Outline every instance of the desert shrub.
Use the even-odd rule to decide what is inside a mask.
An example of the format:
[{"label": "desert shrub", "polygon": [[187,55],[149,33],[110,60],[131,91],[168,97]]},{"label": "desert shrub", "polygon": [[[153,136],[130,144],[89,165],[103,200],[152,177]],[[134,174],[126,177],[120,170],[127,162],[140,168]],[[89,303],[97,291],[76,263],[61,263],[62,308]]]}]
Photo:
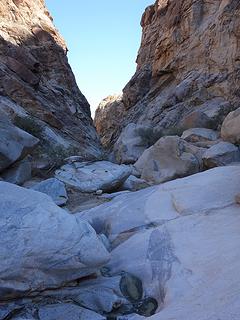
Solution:
[{"label": "desert shrub", "polygon": [[142,140],[144,145],[148,146],[149,147],[153,145],[161,138],[165,136],[173,136],[178,135],[176,136],[181,136],[184,130],[183,128],[177,127],[170,127],[168,128],[163,128],[159,129],[153,128],[140,128],[138,129],[138,133]]},{"label": "desert shrub", "polygon": [[16,116],[14,120],[14,124],[21,129],[31,134],[36,137],[40,138],[42,133],[42,128],[37,121],[32,118],[28,117],[26,117]]}]

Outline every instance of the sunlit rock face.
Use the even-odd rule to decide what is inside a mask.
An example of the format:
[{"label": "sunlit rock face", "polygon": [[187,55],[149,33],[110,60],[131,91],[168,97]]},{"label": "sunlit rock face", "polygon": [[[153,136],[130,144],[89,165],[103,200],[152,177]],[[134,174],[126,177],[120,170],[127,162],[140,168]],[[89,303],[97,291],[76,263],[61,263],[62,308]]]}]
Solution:
[{"label": "sunlit rock face", "polygon": [[11,120],[24,129],[34,123],[42,131],[37,133],[48,142],[60,145],[66,149],[75,147],[81,154],[88,156],[99,156],[99,141],[92,123],[89,104],[78,88],[73,74],[67,59],[67,48],[63,39],[54,26],[50,15],[43,0],[2,0],[0,6],[0,112],[5,111]]},{"label": "sunlit rock face", "polygon": [[239,103],[239,81],[240,9],[240,2],[235,0],[220,0],[216,1],[196,0],[157,0],[154,5],[150,6],[146,9],[141,22],[143,31],[141,44],[137,59],[137,69],[135,74],[123,90],[123,100],[125,111],[122,118],[118,121],[121,128],[132,122],[166,128],[175,126],[187,128],[202,127],[214,129],[218,129],[226,115],[233,109],[237,108]]}]

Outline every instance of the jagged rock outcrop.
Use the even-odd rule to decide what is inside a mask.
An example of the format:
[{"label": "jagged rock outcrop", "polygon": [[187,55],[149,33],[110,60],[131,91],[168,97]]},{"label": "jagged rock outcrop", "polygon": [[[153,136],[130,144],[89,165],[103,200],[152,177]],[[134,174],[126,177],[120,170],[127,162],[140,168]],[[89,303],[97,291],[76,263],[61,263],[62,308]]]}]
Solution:
[{"label": "jagged rock outcrop", "polygon": [[122,95],[112,95],[114,96],[109,96],[102,101],[99,105],[96,111],[95,116],[94,123],[99,134],[101,138],[102,145],[107,149],[111,149],[113,145],[120,133],[120,124],[122,117],[123,119],[123,114],[125,110],[124,105],[122,102]]},{"label": "jagged rock outcrop", "polygon": [[[236,0],[220,0],[216,1],[196,0],[157,0],[154,5],[148,7],[143,15],[141,23],[143,30],[142,41],[137,60],[137,72],[123,90],[122,102],[126,108],[118,120],[118,124],[111,134],[115,137],[119,131],[129,123],[150,124],[154,127],[170,127],[174,126],[186,128],[202,127],[214,129],[218,129],[227,113],[239,106],[239,90],[240,80],[239,76],[240,46],[240,3]],[[108,113],[108,121],[112,118],[112,113]],[[104,140],[104,132],[99,131]],[[99,112],[95,115],[99,118]]]},{"label": "jagged rock outcrop", "polygon": [[44,140],[46,154],[46,144],[58,146],[65,150],[72,150],[84,156],[99,156],[100,152],[99,145],[99,140],[92,123],[89,105],[86,99],[77,87],[75,79],[67,60],[67,48],[64,41],[54,26],[50,15],[43,0],[1,0],[0,6],[0,112],[4,111],[16,125]]}]

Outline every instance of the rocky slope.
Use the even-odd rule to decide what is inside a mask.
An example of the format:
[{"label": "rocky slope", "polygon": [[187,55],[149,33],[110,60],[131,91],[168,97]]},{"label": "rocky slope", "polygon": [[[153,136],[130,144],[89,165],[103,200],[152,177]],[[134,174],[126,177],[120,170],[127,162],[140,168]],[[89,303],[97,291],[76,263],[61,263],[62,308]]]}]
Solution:
[{"label": "rocky slope", "polygon": [[[126,106],[122,110],[122,114],[117,125],[111,134],[114,138],[112,144],[116,141],[115,138],[124,126],[131,122],[142,124],[149,124],[153,127],[161,128],[174,127],[186,128],[193,127],[203,127],[217,129],[227,113],[239,106],[239,65],[240,58],[239,54],[240,38],[240,3],[236,0],[220,0],[214,1],[196,0],[157,0],[154,5],[148,7],[143,15],[141,23],[143,30],[141,45],[137,59],[137,70],[135,74],[123,90],[122,103]],[[103,119],[104,123],[98,126],[98,131],[104,141],[106,133],[100,129],[106,123],[111,122],[112,112],[108,112],[108,116]],[[94,122],[98,123],[101,118],[100,111],[96,113],[97,118]],[[105,107],[111,111],[109,104]]]},{"label": "rocky slope", "polygon": [[[4,113],[18,126],[39,138],[49,145],[49,150],[53,150],[53,146],[63,150],[64,155],[74,151],[84,156],[99,156],[99,140],[92,123],[89,105],[86,99],[77,87],[75,79],[67,60],[67,48],[65,42],[54,26],[50,15],[43,0],[2,0],[0,4],[0,105],[1,118]],[[41,153],[48,152],[48,150],[42,150]]]}]

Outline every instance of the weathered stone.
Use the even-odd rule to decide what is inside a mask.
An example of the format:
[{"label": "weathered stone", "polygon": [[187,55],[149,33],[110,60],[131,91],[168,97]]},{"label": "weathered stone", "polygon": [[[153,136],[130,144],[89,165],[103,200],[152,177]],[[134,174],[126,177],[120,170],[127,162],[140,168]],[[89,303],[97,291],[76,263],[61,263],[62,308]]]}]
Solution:
[{"label": "weathered stone", "polygon": [[22,159],[36,147],[39,141],[38,139],[24,131],[11,124],[0,121],[0,172],[2,171],[18,160]]},{"label": "weathered stone", "polygon": [[124,105],[122,101],[122,97],[117,95],[118,96],[109,96],[101,102],[96,110],[95,114],[94,123],[97,131],[100,137],[103,147],[107,149],[112,149],[114,144],[116,141],[121,131],[121,120],[123,117],[124,112],[125,114],[125,109]]},{"label": "weathered stone", "polygon": [[60,170],[57,170],[55,174],[56,178],[73,187],[77,189],[82,192],[95,192],[99,190],[108,191],[113,191],[122,185],[123,182],[128,178],[131,173],[131,169],[127,166],[114,164],[110,162],[104,161],[99,161],[97,162],[89,163],[83,162],[81,163],[75,162],[71,164],[64,165]]},{"label": "weathered stone", "polygon": [[138,178],[132,175],[128,177],[128,178],[124,183],[121,188],[122,190],[137,191],[145,188],[150,186],[145,180]]},{"label": "weathered stone", "polygon": [[109,255],[104,245],[98,238],[95,232],[86,221],[76,220],[75,216],[69,214],[55,205],[53,201],[45,194],[31,190],[22,188],[12,184],[0,182],[0,227],[1,231],[0,244],[1,248],[0,257],[0,271],[1,275],[0,290],[0,301],[40,291],[49,288],[57,288],[68,282],[73,281],[93,273],[101,266],[108,261]]},{"label": "weathered stone", "polygon": [[30,189],[32,189],[36,191],[44,193],[51,197],[56,204],[60,206],[66,204],[66,203],[68,200],[68,198],[64,183],[54,178],[50,178],[35,185]]},{"label": "weathered stone", "polygon": [[164,137],[159,140],[153,146],[146,150],[145,150],[143,154],[134,165],[139,172],[141,172],[141,178],[145,180],[150,183],[161,183],[170,180],[196,173],[200,171],[202,167],[202,154],[204,149],[202,149],[195,147],[184,140],[176,136],[168,137]]},{"label": "weathered stone", "polygon": [[240,162],[240,153],[239,148],[232,144],[227,142],[219,142],[219,143],[213,146],[206,151],[203,155],[203,160],[204,164],[207,168],[211,168],[219,166],[223,166],[231,164],[231,163]]},{"label": "weathered stone", "polygon": [[31,163],[28,159],[24,159],[26,160],[23,160],[14,164],[14,166],[7,170],[6,169],[2,175],[3,179],[7,182],[19,185],[22,185],[27,181],[31,179],[32,168],[31,167]]},{"label": "weathered stone", "polygon": [[36,122],[41,124],[44,129],[39,138],[44,142],[48,142],[52,148],[60,145],[65,150],[72,146],[76,149],[75,155],[79,153],[88,159],[101,157],[100,142],[92,121],[88,102],[77,86],[74,75],[68,63],[66,43],[54,26],[52,18],[46,7],[45,2],[41,0],[33,1],[14,1],[2,0],[0,8],[1,22],[0,45],[1,54],[0,61],[0,110],[2,106],[2,101],[9,99],[15,106],[8,115],[12,120],[16,116],[23,116],[22,112],[18,112],[21,107],[29,118],[33,117]]},{"label": "weathered stone", "polygon": [[124,128],[120,135],[120,136],[114,146],[114,154],[116,159],[118,163],[132,164],[137,161],[144,151],[150,146],[148,141],[152,138],[148,136],[152,133],[149,127],[135,124],[131,123],[126,127]]},{"label": "weathered stone", "polygon": [[228,114],[223,123],[221,130],[221,135],[223,139],[232,143],[240,144],[240,108],[238,108],[238,109]]},{"label": "weathered stone", "polygon": [[187,141],[188,142],[194,143],[197,142],[214,141],[218,139],[219,137],[219,133],[216,131],[210,129],[202,128],[193,128],[185,131],[183,133],[181,137],[183,139]]},{"label": "weathered stone", "polygon": [[[102,132],[102,137],[114,135],[115,140],[119,135],[121,131],[131,122],[142,125],[147,125],[153,128],[180,128],[184,129],[202,127],[218,130],[227,114],[231,111],[239,107],[239,72],[238,68],[239,54],[239,43],[240,9],[237,0],[222,0],[209,2],[201,0],[194,1],[188,0],[156,0],[154,4],[147,7],[141,21],[142,29],[142,40],[137,59],[137,69],[133,77],[123,89],[122,101],[124,105],[124,111],[118,115],[116,129],[113,125],[108,132]],[[112,114],[110,111],[107,116],[108,121],[111,122]],[[101,122],[99,117],[97,113],[95,122]]]}]

